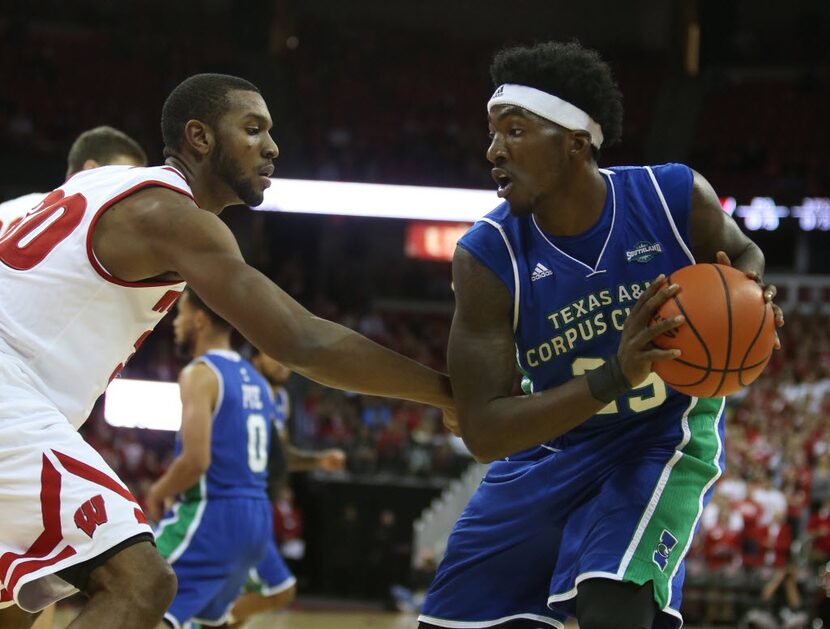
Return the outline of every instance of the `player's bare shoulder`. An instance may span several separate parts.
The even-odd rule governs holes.
[[[219,388],[219,380],[214,370],[201,360],[197,360],[186,366],[180,373],[178,381],[180,386],[182,400],[185,404],[195,399],[205,401],[209,401],[211,410],[215,407],[218,398]]]
[[[184,388],[191,387],[213,386],[215,389],[218,385],[218,379],[215,371],[202,360],[195,360],[183,368],[179,375],[178,382],[180,386]]]
[[[94,253],[104,267],[115,276],[126,281],[159,280],[177,280],[181,279],[175,271],[175,266],[166,253],[172,248],[187,249],[194,240],[206,238],[233,238],[226,226],[216,215],[199,207],[191,197],[176,190],[160,186],[149,186],[136,191],[120,200],[101,216],[92,234],[92,245]]]

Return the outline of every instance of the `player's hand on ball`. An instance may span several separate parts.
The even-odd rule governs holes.
[[[662,304],[679,292],[680,288],[677,284],[668,285],[665,276],[661,273],[649,286],[640,297],[625,322],[617,355],[623,373],[632,387],[638,386],[651,374],[653,362],[676,359],[680,354],[680,350],[673,349],[665,350],[655,347],[651,342],[657,337],[681,325],[685,319],[682,315],[651,324],[652,319]]]
[[[318,468],[327,471],[340,471],[345,468],[346,456],[344,451],[339,449],[330,449],[319,452]]]
[[[777,293],[777,287],[772,284],[765,284],[760,276],[755,271],[746,272],[746,275],[762,287],[765,301],[771,304],[775,320],[776,327],[782,327],[785,323],[782,309],[773,301]],[[717,263],[727,266],[733,266],[729,257],[724,251],[717,251],[716,258]],[[780,340],[776,331],[774,349],[781,349]]]

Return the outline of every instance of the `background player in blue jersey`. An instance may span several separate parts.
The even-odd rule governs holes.
[[[474,225],[459,242],[452,265],[456,307],[449,343],[448,358],[462,435],[476,458],[493,462],[450,537],[447,551],[423,607],[422,627],[562,627],[567,616],[577,616],[581,629],[678,627],[684,558],[704,505],[723,465],[722,399],[696,399],[669,390],[652,371],[653,362],[677,358],[676,352],[655,349],[650,340],[683,322],[680,318],[649,325],[654,311],[679,289],[666,283],[665,275],[696,260],[729,263],[761,280],[765,256],[722,210],[717,196],[704,178],[684,165],[599,169],[599,149],[621,138],[622,100],[607,65],[594,53],[575,44],[547,43],[505,50],[496,56],[490,69],[496,90],[488,105],[491,142],[487,153],[503,204]],[[525,396],[512,396],[517,361],[524,376]],[[771,301],[776,289],[767,285],[764,296]],[[776,324],[783,325],[781,310],[775,307]]]
[[[147,500],[149,515],[159,520],[165,501],[176,498],[172,508],[158,526],[157,547],[171,565],[178,579],[178,592],[165,616],[166,623],[177,628],[192,620],[211,625],[225,624],[230,609],[248,577],[249,570],[257,565],[265,555],[272,532],[271,504],[266,493],[269,444],[275,409],[269,384],[253,366],[231,349],[231,328],[188,289],[180,299],[174,325],[176,343],[182,351],[196,358],[181,372],[182,426],[177,438],[175,458],[166,472],[149,490]]]
[[[290,443],[287,424],[290,413],[290,397],[283,385],[292,372],[278,361],[258,351],[252,363],[269,383],[273,392],[274,406],[274,428],[269,456],[269,493],[271,501],[275,499],[278,487],[283,481],[283,468],[288,472],[313,470],[338,471],[344,469],[346,458],[344,450],[335,448],[318,451],[304,451]],[[245,593],[236,600],[231,615],[236,627],[252,615],[263,612],[282,610],[294,600],[296,593],[296,579],[283,559],[272,534],[268,541],[266,553],[262,560],[249,571],[248,579],[244,587]]]

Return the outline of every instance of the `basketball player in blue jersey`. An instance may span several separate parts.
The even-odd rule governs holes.
[[[192,621],[215,626],[227,623],[229,610],[247,580],[249,571],[264,557],[272,531],[271,504],[266,493],[268,456],[272,422],[275,410],[268,381],[230,347],[231,327],[205,306],[192,290],[186,289],[179,302],[174,328],[176,343],[182,351],[196,357],[181,373],[182,425],[177,439],[175,459],[165,473],[149,490],[147,500],[149,515],[159,520],[165,501],[176,499],[173,507],[160,522],[157,533],[157,549],[170,563],[178,580],[178,592],[165,616],[165,622],[177,629]]]
[[[276,360],[258,351],[251,363],[267,380],[273,392],[274,406],[274,429],[269,457],[285,461],[285,468],[288,472],[313,470],[340,471],[345,467],[346,456],[343,450],[334,448],[317,451],[305,451],[290,443],[287,426],[287,422],[290,415],[290,398],[283,385],[292,372]],[[269,611],[278,611],[285,608],[294,600],[296,593],[296,580],[283,559],[271,534],[268,540],[266,553],[262,560],[251,570],[244,588],[245,592],[234,604],[231,615],[233,621],[232,628],[240,625],[252,615]],[[271,472],[273,484],[279,485],[282,475],[279,469]],[[272,499],[276,491],[269,488]],[[273,468],[269,459],[269,467]]]
[[[624,629],[681,626],[680,605],[684,556],[723,463],[723,399],[695,399],[669,390],[651,370],[655,361],[676,359],[678,352],[655,349],[650,340],[682,324],[679,318],[651,324],[652,314],[679,288],[666,282],[666,275],[695,261],[730,263],[761,281],[764,255],[722,210],[717,196],[705,179],[684,165],[598,168],[599,149],[621,138],[622,100],[607,65],[594,53],[575,44],[548,43],[500,51],[490,68],[496,90],[488,105],[491,141],[487,153],[503,204],[479,221],[461,238],[452,263],[456,306],[447,356],[463,439],[477,459],[494,462],[450,535],[447,551],[422,608],[421,627],[561,627],[568,616],[576,616],[581,629]],[[517,362],[524,375],[525,396],[511,396]],[[765,298],[771,302],[776,288],[765,286]],[[780,308],[774,307],[777,326],[784,325]]]

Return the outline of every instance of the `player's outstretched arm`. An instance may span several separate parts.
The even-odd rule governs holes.
[[[453,262],[453,275],[456,298],[456,308],[449,339],[448,359],[462,437],[473,455],[480,461],[490,461],[545,442],[574,428],[602,409],[608,403],[595,398],[586,376],[576,377],[560,386],[529,395],[511,396],[517,372],[513,332],[511,328],[513,300],[497,277],[463,248],[457,247]],[[679,323],[670,321],[650,326],[651,315],[672,292],[657,282],[638,300],[641,315],[634,317],[621,343],[619,355],[629,382],[636,385],[651,372],[651,361],[670,358],[669,352],[651,349],[650,340]]]
[[[285,448],[287,459],[287,468],[289,472],[316,470],[333,471],[340,471],[345,469],[346,456],[344,451],[340,449],[329,449],[318,451],[303,450],[286,442]]]
[[[166,200],[153,211],[143,211],[145,224],[137,227],[157,264],[180,275],[210,307],[234,326],[255,346],[297,372],[327,386],[368,394],[405,399],[445,408],[453,407],[448,377],[390,350],[339,324],[316,317],[261,273],[244,262],[233,234],[217,216],[193,206],[180,195],[158,191]]]

